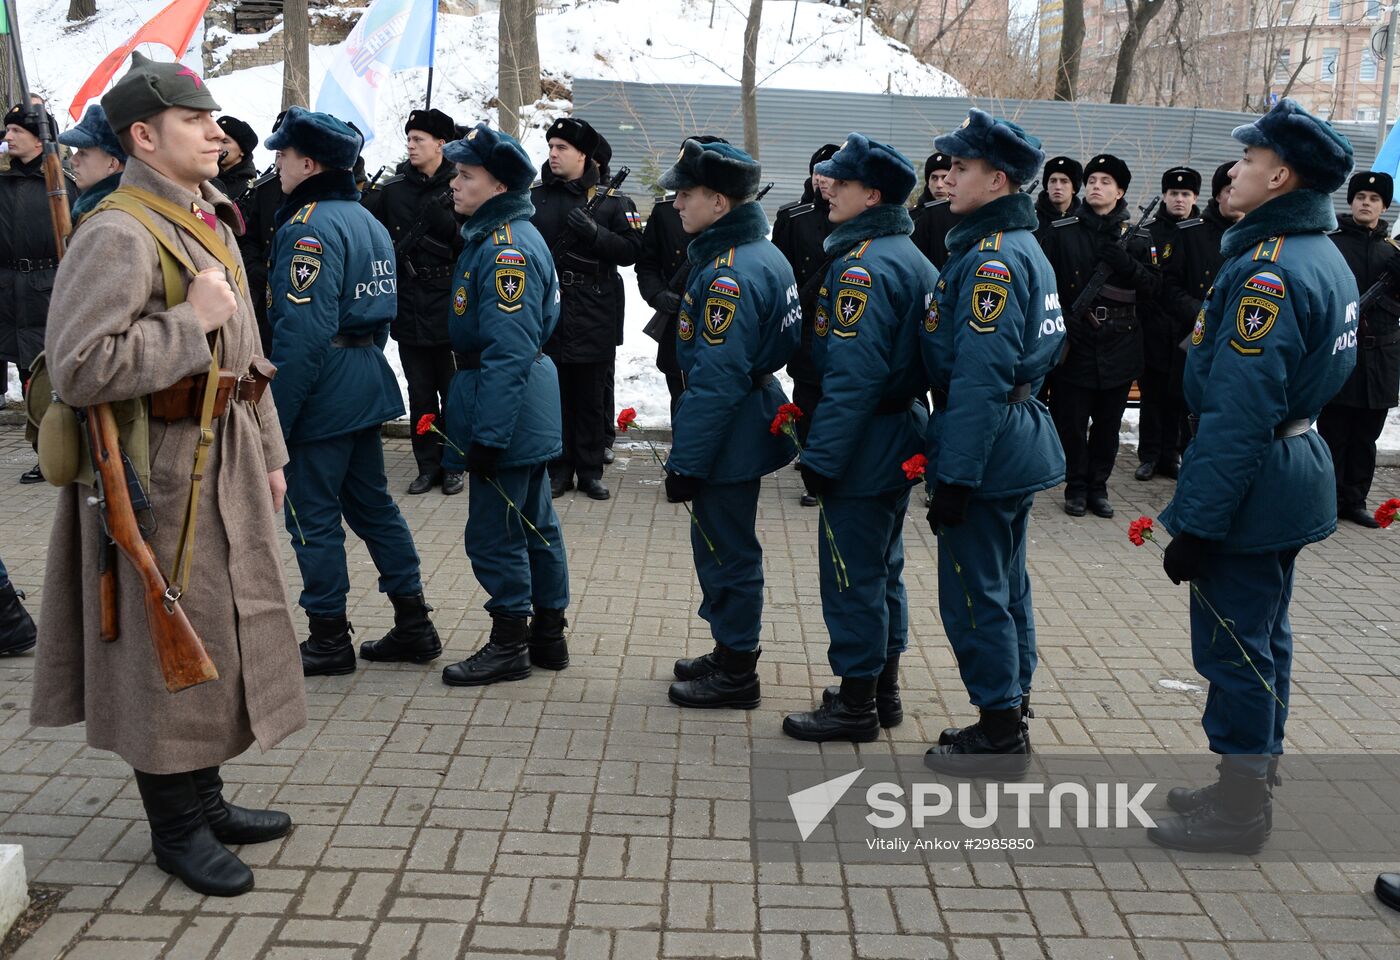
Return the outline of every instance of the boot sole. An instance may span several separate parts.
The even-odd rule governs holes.
[[[542,661],[531,658],[532,667],[553,671],[561,671],[565,669],[569,666],[570,662],[567,658],[561,662],[555,661]]]
[[[756,697],[750,700],[732,700],[720,702],[692,702],[675,696],[672,692],[668,691],[668,697],[671,702],[679,706],[700,709],[734,709],[747,710],[756,709],[761,704],[761,697]]]
[[[464,687],[485,686],[500,682],[511,682],[529,678],[532,672],[528,669],[507,674],[486,678],[466,680],[453,680],[444,675],[443,680],[445,685],[455,687]]]
[[[430,663],[440,658],[442,653],[441,647],[436,651],[430,654],[421,654],[405,656],[383,656],[367,653],[362,647],[359,653],[359,658],[368,662],[385,663],[409,663],[419,665]]]
[[[1226,853],[1247,856],[1258,854],[1267,843],[1268,837],[1254,839],[1247,843],[1222,846],[1198,845],[1181,845],[1170,843],[1160,836],[1159,831],[1153,827],[1147,830],[1149,840],[1161,848],[1193,853]]]
[[[157,867],[167,874],[180,880],[188,889],[205,896],[228,897],[240,896],[253,890],[255,885],[255,878],[250,874],[246,885],[235,889],[217,889],[192,883],[157,858],[156,863]]]
[[[222,834],[216,831],[214,835],[217,840],[225,846],[241,846],[267,842],[280,839],[290,834],[293,825],[289,824],[286,829],[274,833],[253,835],[248,836],[233,834]]]
[[[930,755],[926,754],[923,761],[925,767],[934,772],[952,775],[964,779],[998,779],[1018,781],[1025,777],[1030,767],[1030,754],[986,754]]]
[[[792,728],[785,718],[782,727],[783,733],[793,739],[806,742],[841,742],[866,743],[875,741],[880,738],[880,727],[872,730],[850,731],[846,734],[820,735],[809,733]]]
[[[342,676],[351,674],[355,672],[356,667],[353,663],[346,667],[339,667],[331,669],[322,669],[308,670],[303,666],[303,673],[304,677],[328,676]]]
[[[20,655],[34,649],[37,645],[37,641],[31,641],[28,644],[3,650],[0,650],[0,658]]]

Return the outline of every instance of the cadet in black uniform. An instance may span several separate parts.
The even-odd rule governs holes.
[[[1051,376],[1050,406],[1067,460],[1065,511],[1072,516],[1084,516],[1086,508],[1107,519],[1115,514],[1105,491],[1119,446],[1119,431],[1130,387],[1142,367],[1142,336],[1136,307],[1139,298],[1149,299],[1158,288],[1156,272],[1147,265],[1148,246],[1144,237],[1129,238],[1126,248],[1118,242],[1132,228],[1124,195],[1132,176],[1124,161],[1103,153],[1086,166],[1085,200],[1077,215],[1056,221],[1041,240],[1054,272],[1068,330],[1069,348],[1064,362]],[[1100,296],[1084,316],[1070,316],[1072,304],[1102,262],[1113,271]]]
[[[1324,408],[1316,426],[1331,450],[1336,475],[1338,516],[1368,529],[1380,526],[1366,506],[1376,462],[1376,442],[1385,424],[1388,409],[1396,406],[1400,387],[1400,301],[1394,286],[1360,313],[1356,367],[1335,397]],[[1367,171],[1352,176],[1347,193],[1352,214],[1339,217],[1339,228],[1330,235],[1356,278],[1358,289],[1363,295],[1381,277],[1387,264],[1394,270],[1400,249],[1389,234],[1390,225],[1382,216],[1393,199],[1393,180],[1389,174]]]
[[[631,204],[614,194],[603,199],[591,215],[582,209],[602,186],[594,157],[599,145],[598,133],[586,122],[574,117],[559,118],[547,131],[551,159],[541,168],[542,182],[532,189],[531,199],[536,211],[531,220],[554,252],[563,308],[559,325],[543,348],[558,367],[563,429],[563,453],[550,467],[552,496],[557,497],[575,487],[594,500],[607,500],[611,494],[602,481],[606,422],[615,414],[605,407],[606,374],[616,350],[616,267],[635,264],[643,235],[626,216]],[[562,258],[556,253],[562,242],[568,246]]]
[[[614,297],[615,347],[623,346],[625,333],[625,287],[620,274],[614,274]],[[599,135],[599,146],[593,157],[599,168],[599,182],[604,185],[611,181],[610,163],[612,156],[612,149],[607,139]],[[639,233],[643,231],[643,225],[634,201],[619,189],[616,196],[624,205],[624,214],[631,227]],[[615,353],[609,362],[606,373],[604,411],[615,411]],[[616,418],[610,415],[604,418],[605,430],[604,463],[611,465],[614,461],[613,449],[616,433]]]
[[[951,158],[942,153],[935,152],[926,159],[924,167],[925,187],[912,213],[915,225],[911,240],[932,264],[941,271],[950,256],[945,241],[947,233],[962,219],[952,213],[943,183],[951,166]]]
[[[241,199],[257,177],[252,155],[259,141],[257,135],[248,123],[226,113],[215,121],[223,132],[223,148],[219,160],[220,174],[209,183],[235,203]]]
[[[795,423],[799,441],[805,445],[810,427],[811,417],[822,397],[820,378],[812,354],[818,292],[832,259],[822,247],[833,226],[829,219],[830,205],[822,188],[825,178],[815,172],[816,165],[827,160],[837,152],[839,145],[825,144],[814,153],[809,162],[809,174],[801,200],[780,207],[774,220],[772,241],[792,266],[798,284],[803,320],[801,345],[788,361],[787,370],[794,382],[793,401],[806,414]],[[804,489],[800,499],[803,506],[815,506],[818,500]]]
[[[463,246],[459,219],[452,211],[450,184],[455,169],[443,159],[444,143],[456,138],[454,120],[438,109],[412,110],[404,126],[408,159],[366,199],[365,206],[387,228],[393,242],[398,271],[398,307],[389,332],[398,345],[408,396],[410,422],[415,424],[428,414],[440,419],[455,371],[448,328],[455,261]],[[459,494],[464,488],[463,472],[442,470],[442,437],[432,432],[419,435],[415,432],[412,443],[418,474],[406,490],[409,495],[423,495],[440,483],[445,496]]]
[[[1040,224],[1036,236],[1041,236],[1054,221],[1076,215],[1081,204],[1078,194],[1083,184],[1083,166],[1068,156],[1059,156],[1047,161],[1042,172],[1042,189],[1034,206]]]
[[[1138,449],[1139,465],[1134,474],[1136,480],[1147,481],[1157,474],[1175,479],[1178,472],[1181,452],[1189,435],[1186,429],[1184,400],[1178,396],[1174,400],[1170,388],[1171,371],[1181,337],[1172,337],[1174,328],[1170,314],[1161,301],[1143,304],[1140,312],[1144,339],[1144,363],[1139,382],[1141,394]],[[1145,226],[1151,236],[1151,263],[1159,267],[1170,252],[1179,223],[1198,218],[1197,200],[1201,183],[1200,173],[1188,167],[1173,167],[1162,174],[1162,202],[1152,220]]]

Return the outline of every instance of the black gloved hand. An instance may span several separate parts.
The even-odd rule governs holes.
[[[1163,557],[1163,569],[1175,585],[1198,578],[1212,542],[1188,533],[1180,533],[1174,537],[1165,549]]]
[[[1116,275],[1133,274],[1136,269],[1137,262],[1125,248],[1115,243],[1104,248],[1100,254],[1101,261]]]
[[[466,460],[466,471],[485,480],[495,480],[499,460],[504,451],[500,448],[489,447],[473,442],[468,449]]]
[[[682,302],[680,294],[670,290],[666,290],[656,296],[653,306],[658,311],[664,314],[670,315],[678,313]]]
[[[806,491],[812,496],[821,498],[831,495],[836,485],[836,480],[816,471],[803,462],[798,465]]]
[[[665,487],[668,500],[674,503],[687,502],[693,499],[703,486],[705,482],[702,478],[682,475],[668,471],[665,478]]]
[[[583,240],[590,242],[596,239],[600,227],[590,214],[580,207],[571,210],[566,220],[566,226]]]
[[[935,486],[927,516],[931,529],[935,535],[941,530],[958,526],[965,521],[969,503],[974,489],[964,485],[949,484],[939,481]]]

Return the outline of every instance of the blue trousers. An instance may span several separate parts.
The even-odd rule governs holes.
[[[562,529],[552,504],[547,464],[499,469],[496,482],[540,533],[533,532],[509,506],[493,483],[469,474],[469,510],[465,531],[465,549],[476,578],[489,595],[485,608],[490,613],[516,618],[527,617],[539,609],[565,609],[569,602],[569,581]]]
[[[840,677],[869,678],[879,676],[888,657],[907,649],[908,625],[908,603],[903,579],[904,559],[902,529],[910,495],[908,489],[874,497],[824,497],[824,514],[844,564],[847,582],[839,583],[825,524],[818,523],[818,546],[822,608],[830,639],[829,661],[834,674]]]
[[[375,426],[329,439],[291,445],[285,474],[287,482],[286,522],[303,580],[300,604],[310,615],[325,617],[344,615],[349,585],[343,522],[364,542],[379,573],[379,591],[392,596],[411,596],[421,593],[420,564],[411,533],[387,487],[379,428]]]
[[[1282,753],[1293,653],[1291,628],[1288,614],[1298,549],[1274,553],[1210,555],[1191,592],[1190,614],[1193,664],[1209,685],[1202,723],[1213,753],[1251,755],[1266,763],[1268,756]],[[1278,701],[1265,687],[1214,613],[1202,601],[1202,597],[1227,621],[1265,681],[1274,688]]]
[[[713,543],[718,556],[718,563],[696,524],[691,524],[691,542],[697,576],[704,595],[698,614],[709,623],[714,641],[737,651],[748,652],[758,648],[763,602],[762,550],[755,533],[755,526],[760,479],[733,484],[705,484],[693,499],[692,507],[699,524]]]
[[[965,522],[938,535],[938,576],[940,616],[955,653],[960,673],[972,703],[983,710],[1016,708],[1030,691],[1037,658],[1030,582],[1027,571],[1026,536],[1033,493],[1013,497],[970,501]]]

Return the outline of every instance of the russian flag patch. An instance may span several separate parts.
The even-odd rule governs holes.
[[[1260,272],[1248,279],[1245,284],[1246,289],[1257,291],[1281,299],[1285,299],[1285,286],[1280,276],[1272,272]]]
[[[709,292],[723,295],[738,299],[740,296],[740,288],[737,282],[733,278],[726,276],[718,276],[712,282],[709,287]]]
[[[509,249],[499,252],[495,261],[497,264],[514,266],[523,266],[526,262],[524,255],[518,251],[513,249]]]
[[[859,267],[850,267],[845,270],[840,278],[840,282],[843,283],[867,288],[871,287],[871,275],[866,269]]]
[[[975,277],[995,280],[1005,283],[1010,283],[1011,275],[1008,267],[1001,260],[988,260],[979,266],[975,273]]]
[[[314,237],[300,237],[294,244],[294,250],[302,252],[311,253],[319,255],[323,253],[323,248],[321,242]]]

